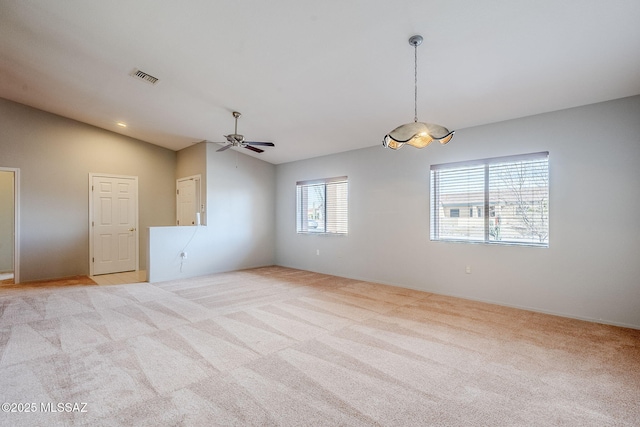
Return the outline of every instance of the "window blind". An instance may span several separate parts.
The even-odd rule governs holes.
[[[296,183],[297,194],[296,201],[296,228],[298,233],[333,234],[347,235],[348,231],[348,180],[345,176],[308,181],[301,181]]]
[[[493,243],[497,244],[549,246],[549,191],[548,152],[529,154],[436,165],[431,165],[431,240]]]

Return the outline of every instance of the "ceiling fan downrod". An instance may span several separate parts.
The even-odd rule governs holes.
[[[239,134],[237,132],[238,119],[241,115],[241,113],[236,111],[235,111],[231,113],[235,119],[235,126],[234,135],[235,135]]]

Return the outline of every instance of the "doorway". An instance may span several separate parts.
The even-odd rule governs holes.
[[[178,179],[176,183],[177,190],[176,203],[176,214],[177,212],[176,225],[181,226],[204,225],[204,206],[201,202],[201,174]]]
[[[15,168],[0,167],[0,283],[12,283],[16,284],[20,283],[19,252],[19,193],[19,169]]]
[[[128,176],[97,174],[89,174],[89,183],[90,275],[98,275],[138,270],[139,264],[138,255],[139,251],[138,214],[138,178],[134,176]]]

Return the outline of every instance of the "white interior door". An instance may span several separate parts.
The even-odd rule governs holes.
[[[104,175],[91,175],[91,210],[90,214],[91,228],[91,274],[95,275],[136,270],[138,266],[138,233],[137,229],[138,215],[138,192],[137,177],[108,176]]]
[[[196,176],[183,178],[177,180],[177,215],[176,224],[182,226],[200,225],[197,216],[200,211],[200,175]]]

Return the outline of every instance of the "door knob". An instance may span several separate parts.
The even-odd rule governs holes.
[[[136,230],[135,228],[130,228],[129,231],[132,232]]]

